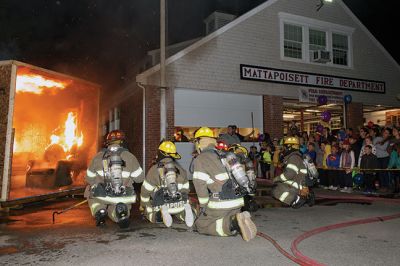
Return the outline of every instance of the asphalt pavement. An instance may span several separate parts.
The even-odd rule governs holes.
[[[297,265],[281,254],[269,241],[259,237],[247,243],[240,237],[217,237],[201,235],[192,230],[188,230],[184,224],[175,224],[170,228],[149,223],[141,217],[135,205],[131,226],[123,230],[109,220],[105,227],[96,227],[86,204],[56,217],[56,223],[52,225],[52,211],[62,209],[79,202],[78,198],[37,204],[18,210],[12,210],[9,216],[0,215],[0,265],[7,265],[187,265]],[[305,255],[326,265],[399,265],[400,257],[400,219],[353,226],[325,232],[306,239],[299,245],[299,250]],[[272,237],[285,249],[290,252],[290,245],[294,239],[305,232],[318,227],[357,219],[395,214],[400,212],[400,204],[379,202],[371,204],[356,204],[342,203],[331,206],[322,206],[306,207],[296,210],[289,208],[263,208],[252,214],[260,231]]]

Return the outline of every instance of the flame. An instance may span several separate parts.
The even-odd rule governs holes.
[[[42,94],[44,90],[49,89],[63,89],[67,86],[66,85],[65,83],[49,79],[37,74],[19,74],[18,76],[17,74],[16,85],[16,91],[20,93],[20,92],[24,92],[36,94]]]
[[[73,112],[68,112],[68,117],[65,123],[65,129],[64,133],[65,137],[65,143],[69,151],[75,145],[79,146],[78,147],[82,145],[83,141],[83,135],[81,131],[79,138],[76,134],[77,129],[76,116]]]
[[[50,137],[51,143],[52,144],[57,144],[63,147],[64,151],[67,152],[71,152],[72,148],[76,145],[78,147],[80,147],[83,143],[83,135],[81,131],[78,137],[77,132],[77,127],[76,116],[73,112],[69,112],[66,120],[64,126],[64,132],[63,136],[59,136],[54,134]]]

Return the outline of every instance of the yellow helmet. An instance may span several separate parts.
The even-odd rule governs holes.
[[[210,128],[206,127],[203,127],[199,128],[196,132],[194,138],[195,136],[195,139],[203,137],[215,138],[214,135],[213,131]]]
[[[236,154],[243,153],[247,158],[248,154],[248,150],[243,146],[239,144],[234,144],[229,147],[229,151],[231,151],[235,153]]]
[[[171,157],[177,159],[181,159],[181,156],[177,153],[176,146],[173,142],[169,141],[163,141],[159,146],[158,148],[163,154]]]
[[[286,137],[284,140],[284,144],[286,144],[299,145],[299,139],[296,137]]]
[[[286,145],[291,146],[296,149],[299,149],[299,139],[296,137],[286,137],[284,140],[283,144]]]

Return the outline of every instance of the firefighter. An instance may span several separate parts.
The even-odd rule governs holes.
[[[307,182],[308,175],[308,171],[303,158],[299,151],[299,141],[297,137],[286,137],[283,144],[284,152],[283,173],[274,178],[274,187],[272,191],[273,197],[282,202],[294,208],[299,208],[307,202],[310,192]]]
[[[173,220],[171,215],[175,215],[180,219],[184,221],[188,227],[192,227],[194,222],[194,215],[188,198],[189,188],[189,182],[186,175],[186,171],[175,161],[182,157],[177,153],[175,144],[170,141],[164,141],[159,145],[156,162],[150,169],[141,187],[141,207],[147,219],[153,223],[163,223],[169,228],[172,224]]]
[[[92,215],[95,217],[97,226],[103,225],[107,216],[113,221],[117,223],[121,228],[125,228],[129,226],[130,220],[129,220],[131,205],[136,202],[136,195],[133,186],[133,182],[139,183],[143,182],[143,171],[138,162],[135,156],[122,146],[125,136],[123,132],[119,130],[114,130],[109,133],[106,138],[106,148],[102,150],[93,158],[87,171],[86,178],[88,185],[85,191],[85,197],[88,198],[88,202]]]
[[[235,184],[240,183],[248,190],[248,186],[239,178],[243,176],[244,169],[236,161],[226,158],[222,158],[215,148],[216,144],[216,140],[211,129],[205,127],[201,127],[196,131],[194,143],[199,154],[194,161],[194,166],[193,181],[198,198],[200,209],[200,213],[195,223],[197,231],[202,234],[221,236],[231,236],[240,233],[245,241],[249,241],[255,237],[257,232],[256,226],[251,219],[250,213],[246,211],[241,213],[241,209],[244,205],[243,195],[237,193],[235,189]],[[222,164],[225,162],[232,162],[230,166]],[[234,181],[232,172],[236,174]]]

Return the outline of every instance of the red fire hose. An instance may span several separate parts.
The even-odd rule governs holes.
[[[269,241],[276,247],[278,251],[289,259],[298,264],[303,266],[325,266],[324,264],[317,261],[303,254],[299,251],[298,246],[302,241],[312,236],[328,231],[340,228],[357,225],[377,222],[381,222],[400,218],[400,213],[391,215],[375,217],[368,218],[339,223],[321,227],[313,229],[304,233],[296,238],[291,245],[291,250],[294,256],[288,252],[278,244],[276,240],[265,234],[261,232],[258,232],[257,235]],[[371,203],[375,201],[395,203],[399,204],[400,202],[395,200],[376,198],[370,198],[360,197],[356,200],[363,200],[367,203]],[[338,200],[342,201],[347,199],[350,201],[354,200],[354,197],[325,197],[324,195],[324,199]]]

